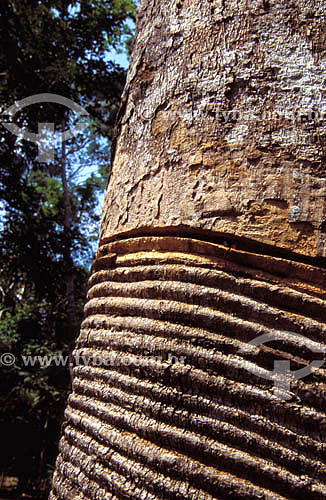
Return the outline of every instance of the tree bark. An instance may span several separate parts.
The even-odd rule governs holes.
[[[73,375],[72,370],[73,360],[72,355],[72,351],[75,340],[76,318],[75,309],[73,265],[72,252],[72,224],[71,201],[66,171],[67,167],[66,162],[67,162],[65,142],[63,140],[62,144],[61,167],[61,178],[63,191],[64,211],[64,219],[63,221],[65,233],[65,243],[63,257],[63,263],[65,271],[66,285],[66,303],[68,326],[65,338],[69,346],[69,364],[71,379]],[[62,129],[63,134],[65,130],[65,122],[63,122]]]
[[[276,360],[291,361],[292,370],[302,369],[325,355],[326,242],[325,211],[326,183],[323,105],[325,54],[324,1],[191,1],[145,0],[138,9],[137,31],[112,154],[113,164],[105,200],[98,254],[93,264],[85,316],[75,351],[74,385],[68,404],[50,500],[147,499],[322,499],[326,497],[325,401],[326,369],[316,368],[308,375],[278,389],[267,377]],[[248,342],[271,333],[278,339],[255,347]]]
[[[325,1],[246,1],[171,1],[142,2],[138,14],[138,28],[119,120],[114,163],[104,209],[101,239],[124,232],[150,228],[187,226],[191,228],[213,230],[233,237],[244,237],[307,255],[325,256],[326,141],[325,128],[326,110],[324,100],[325,88]],[[317,124],[304,118],[315,108]]]

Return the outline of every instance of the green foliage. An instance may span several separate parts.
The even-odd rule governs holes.
[[[58,355],[67,356],[82,319],[88,272],[98,234],[99,215],[98,200],[104,190],[109,168],[109,152],[115,117],[125,80],[125,71],[110,59],[109,52],[126,50],[131,40],[130,23],[135,17],[135,4],[129,0],[3,0],[0,4],[0,112],[4,111],[17,100],[44,92],[62,95],[80,104],[90,113],[87,130],[65,144],[66,161],[61,160],[61,151],[57,151],[55,161],[41,164],[36,161],[37,146],[33,143],[18,139],[0,125],[0,353],[10,352],[17,358],[13,366],[1,366],[0,395],[0,425],[4,438],[0,454],[2,473],[19,477],[19,486],[15,499],[27,494],[38,500],[47,498],[49,479],[57,452],[57,443],[70,379],[68,366],[25,365],[23,357],[28,355],[45,356]],[[62,106],[44,103],[27,107],[13,118],[16,124],[33,132],[38,132],[38,123],[56,123],[56,130],[70,128],[79,117]],[[73,285],[73,307],[69,293]],[[63,172],[66,178],[66,187],[63,182]]]

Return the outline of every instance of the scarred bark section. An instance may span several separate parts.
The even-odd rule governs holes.
[[[50,500],[141,499],[248,499],[282,500],[306,498],[320,500],[326,496],[326,457],[325,369],[318,369],[304,379],[293,381],[286,402],[275,395],[272,382],[260,376],[273,368],[274,359],[291,360],[292,369],[298,369],[323,356],[313,352],[317,346],[326,349],[324,270],[308,264],[250,252],[190,238],[152,237],[127,239],[104,244],[99,250],[93,268],[83,324],[74,355],[90,361],[75,367],[73,392],[70,398]],[[268,332],[278,332],[280,339],[248,350],[248,341]],[[103,366],[95,362],[110,355],[110,363]],[[295,336],[299,333],[307,338],[303,343]]]
[[[325,20],[326,0],[269,0],[231,0],[227,1],[211,0],[192,1],[146,0],[139,7],[137,31],[129,73],[119,118],[113,166],[107,193],[102,224],[102,238],[133,230],[169,226],[206,229],[247,238],[313,256],[326,256],[326,225],[325,221],[326,179],[325,76]],[[315,120],[309,120],[309,114],[315,110]]]

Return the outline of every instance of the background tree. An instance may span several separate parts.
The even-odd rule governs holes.
[[[1,126],[0,145],[1,250],[0,259],[0,340],[1,352],[11,352],[18,359],[14,367],[2,366],[0,423],[4,440],[1,453],[1,469],[4,476],[19,476],[19,489],[12,494],[17,498],[22,493],[37,498],[47,498],[48,479],[56,452],[57,439],[65,398],[70,385],[69,366],[24,366],[22,355],[67,355],[81,319],[88,269],[97,236],[99,216],[98,210],[99,196],[103,191],[108,170],[108,153],[113,124],[125,78],[125,70],[112,61],[112,51],[123,50],[131,35],[131,24],[134,14],[134,4],[130,1],[95,2],[91,1],[9,1],[0,3],[0,37],[2,48],[0,59],[0,108],[2,112],[16,101],[43,92],[62,95],[82,105],[91,115],[83,134],[65,143],[63,149],[57,150],[54,162],[37,163],[37,148],[35,144],[18,139]],[[68,129],[78,117],[62,106],[46,104],[29,106],[15,116],[14,123],[36,133],[39,123],[50,122],[56,124],[56,130]]]

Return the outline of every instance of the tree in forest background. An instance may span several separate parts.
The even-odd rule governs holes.
[[[0,197],[1,201],[0,306],[0,352],[11,352],[17,359],[15,366],[1,366],[0,426],[7,441],[1,448],[1,474],[19,477],[18,492],[13,493],[16,499],[20,493],[29,494],[36,498],[46,498],[48,482],[55,456],[64,403],[70,383],[69,366],[24,366],[21,355],[67,355],[76,336],[81,318],[89,267],[97,238],[99,217],[98,204],[99,195],[103,192],[108,171],[109,146],[115,117],[125,79],[125,70],[111,60],[110,51],[129,50],[135,6],[131,0],[103,1],[79,0],[45,1],[5,0],[0,7],[0,35],[2,50],[0,57],[0,112],[4,111],[16,101],[41,93],[54,93],[70,99],[84,107],[90,115],[84,132],[57,149],[54,161],[41,164],[37,160],[38,151],[35,144],[20,140],[2,126],[0,132]],[[14,117],[15,124],[37,133],[38,123],[55,123],[57,130],[68,129],[79,118],[65,107],[52,104],[28,106]]]

